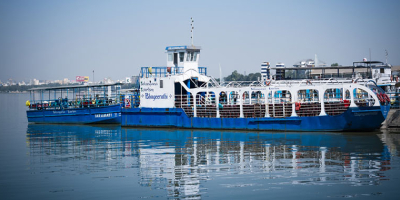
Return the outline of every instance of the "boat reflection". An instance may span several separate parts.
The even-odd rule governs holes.
[[[249,177],[249,182],[257,182],[262,185],[270,179],[279,179],[281,184],[295,184],[330,185],[335,184],[358,185],[376,185],[386,179],[383,171],[390,170],[390,160],[397,156],[397,147],[390,136],[378,133],[291,133],[253,132],[159,129],[133,129],[114,126],[46,125],[29,124],[27,131],[27,141],[32,169],[45,173],[49,170],[66,173],[79,173],[88,174],[101,171],[105,172],[129,169],[138,169],[141,186],[167,190],[168,197],[181,198],[200,199],[207,189],[203,187],[200,182],[222,177],[227,179],[232,178],[240,174]],[[236,187],[235,183],[225,185],[225,187]],[[48,166],[57,166],[55,170]]]

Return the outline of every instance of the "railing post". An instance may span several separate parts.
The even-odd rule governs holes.
[[[194,98],[193,107],[194,105],[193,113],[193,117],[197,117],[197,92],[193,92]]]
[[[319,116],[325,116],[327,115],[325,111],[324,97],[325,89],[321,88],[317,91],[319,92],[318,96],[319,94],[319,99],[321,106],[321,111]]]
[[[240,118],[244,118],[243,109],[243,103],[245,98],[243,96],[244,92],[240,93],[239,94],[239,100],[241,97],[242,100],[240,102]]]
[[[216,118],[220,118],[219,105],[219,93],[221,92],[216,92],[215,95],[216,100],[215,98],[216,105]]]

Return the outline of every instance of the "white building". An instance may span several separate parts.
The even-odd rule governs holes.
[[[271,79],[270,74],[270,63],[268,62],[263,62],[261,65],[261,80],[264,81],[269,80]]]

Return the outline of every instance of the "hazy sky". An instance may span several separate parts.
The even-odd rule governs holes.
[[[174,45],[190,45],[190,16],[195,19],[194,44],[202,47],[200,66],[208,67],[209,75],[219,77],[219,63],[222,68],[222,73],[224,77],[236,70],[241,73],[252,73],[259,72],[261,62],[268,61],[272,63],[282,62],[291,67],[295,62],[308,58],[313,58],[316,53],[319,59],[329,64],[336,62],[342,65],[352,65],[352,61],[361,61],[364,57],[369,59],[369,47],[372,54],[372,60],[385,60],[385,49],[389,52],[388,62],[394,65],[400,65],[400,1],[337,0],[333,1],[247,1],[131,1],[84,1],[0,0],[0,80],[5,81],[10,78],[17,80],[41,79],[50,80],[66,78],[73,79],[78,75],[88,75],[92,80],[92,70],[95,70],[95,80],[109,77],[115,80],[138,74],[141,66],[166,66],[165,46]]]

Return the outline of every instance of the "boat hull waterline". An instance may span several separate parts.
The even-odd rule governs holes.
[[[369,107],[368,109],[358,108],[350,108],[341,115],[331,116],[327,115],[323,116],[305,117],[268,118],[216,118],[188,117],[182,108],[165,109],[161,108],[140,108],[122,109],[121,126],[148,127],[163,127],[186,128],[211,129],[225,129],[246,130],[285,131],[371,131],[379,128],[385,119],[390,107],[389,105],[377,107]]]
[[[121,124],[121,110],[120,105],[114,105],[112,106],[103,107],[87,108],[66,109],[62,110],[28,110],[27,112],[28,122],[41,123],[48,123],[71,124]]]

